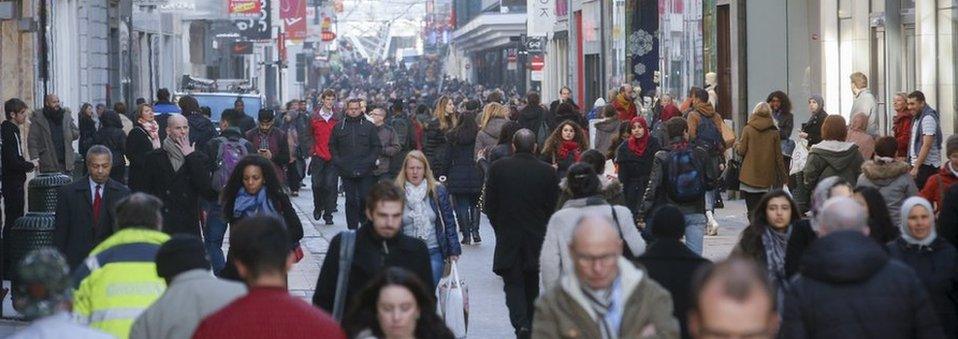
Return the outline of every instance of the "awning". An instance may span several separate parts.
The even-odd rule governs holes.
[[[522,34],[526,33],[526,13],[513,13],[503,14],[502,13],[483,13],[473,19],[465,25],[456,30],[452,34],[452,40],[455,45],[464,52],[469,52],[505,46],[510,43],[510,37],[518,37]]]

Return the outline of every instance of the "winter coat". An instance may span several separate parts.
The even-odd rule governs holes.
[[[692,301],[690,297],[692,290],[692,283],[695,273],[702,268],[711,265],[710,261],[692,251],[684,244],[678,240],[659,238],[647,246],[645,253],[638,257],[636,261],[637,266],[643,267],[648,273],[650,278],[663,286],[672,296],[674,308],[673,314],[679,321],[683,338],[691,338],[687,326],[687,313],[691,307]]]
[[[806,133],[808,142],[810,146],[816,145],[822,141],[821,132],[821,128],[825,118],[829,115],[822,110],[819,110],[818,113],[811,115],[809,119],[806,123],[802,124],[802,132]]]
[[[520,125],[522,129],[528,129],[537,135],[537,140],[543,140],[548,137],[548,134],[551,133],[555,125],[554,118],[554,114],[541,106],[528,105],[519,111],[517,121]],[[540,131],[543,123],[547,126],[545,131]],[[540,132],[548,133],[543,136]]]
[[[217,136],[216,128],[209,118],[200,113],[191,113],[187,118],[189,129],[189,141],[195,143],[195,147],[202,149],[206,147],[207,143],[213,138]]]
[[[611,104],[617,112],[617,118],[621,121],[631,121],[631,119],[637,116],[637,108],[634,102],[634,98],[626,98],[624,94],[620,93],[613,99]]]
[[[441,184],[437,184],[436,189],[436,195],[430,192],[428,197],[430,206],[437,218],[437,223],[435,226],[435,235],[443,258],[447,258],[450,256],[459,256],[462,252],[457,231],[457,225],[454,213],[450,192]],[[411,226],[404,223],[403,227]]]
[[[958,334],[958,251],[946,240],[938,237],[928,246],[911,245],[903,239],[899,238],[891,242],[886,246],[891,257],[900,260],[913,269],[928,290],[930,299],[934,305],[939,320],[948,338],[955,338]]]
[[[576,124],[579,128],[586,132],[588,128],[588,123],[583,115],[577,111],[572,111],[565,114],[558,114],[554,116],[553,122],[550,126],[549,131],[550,133],[554,132],[556,128],[566,122],[572,122]]]
[[[521,153],[493,162],[486,180],[485,195],[483,211],[487,216],[495,232],[497,241],[494,252],[493,271],[500,274],[517,265],[525,271],[537,271],[540,253],[548,221],[555,210],[555,206],[558,196],[558,180],[552,167],[540,161],[529,153]]]
[[[126,139],[126,155],[129,160],[128,179],[128,185],[131,190],[135,192],[141,192],[145,191],[150,179],[148,176],[149,171],[145,163],[147,154],[154,150],[153,145],[148,134],[140,123],[136,123],[135,127],[129,134]]]
[[[953,246],[958,247],[958,185],[953,185],[945,192],[941,210],[938,216],[937,224],[939,237],[940,237],[950,242]]]
[[[794,140],[790,139],[794,128],[794,116],[790,113],[775,113],[773,112],[771,116],[774,120],[776,129],[778,130],[780,138],[780,148],[781,154],[785,157],[790,158],[796,145]]]
[[[940,206],[943,196],[949,187],[958,182],[958,178],[950,168],[950,162],[945,162],[941,167],[937,173],[929,177],[926,182],[920,193],[920,195],[932,203],[933,206]],[[941,207],[937,207],[939,212]]]
[[[624,242],[633,255],[638,256],[645,252],[646,244],[635,225],[631,212],[624,206],[611,204],[600,197],[595,197],[572,199],[565,203],[560,210],[556,211],[551,217],[548,223],[539,259],[541,282],[546,291],[558,284],[563,274],[572,274],[575,270],[573,261],[569,252],[569,244],[572,240],[574,230],[578,222],[585,216],[603,216],[613,220]]]
[[[504,118],[491,118],[485,127],[481,129],[476,138],[474,154],[478,155],[482,151],[486,151],[486,157],[488,158],[489,150],[497,145],[498,143],[502,128],[509,121]]]
[[[549,108],[548,113],[550,113],[552,117],[553,116],[557,113],[558,107],[563,103],[558,99],[551,102]],[[565,102],[572,104],[573,107],[578,111],[580,108],[574,101],[571,97]]]
[[[418,239],[405,235],[401,232],[389,239],[385,239],[376,234],[371,224],[365,224],[356,231],[354,254],[347,281],[346,300],[351,300],[376,276],[389,267],[397,267],[405,269],[416,275],[425,286],[427,291],[434,291],[432,269],[430,265],[429,253],[424,242]],[[340,248],[342,233],[334,236],[330,241],[316,284],[315,293],[312,299],[313,304],[328,312],[332,311],[335,298],[340,258]]]
[[[636,267],[624,258],[619,258],[617,263],[619,272],[619,298],[612,303],[622,306],[620,326],[616,338],[646,338],[648,333],[654,333],[654,338],[679,338],[679,323],[673,316],[672,299],[667,290],[648,277],[645,271]],[[569,338],[602,338],[601,332],[596,321],[597,316],[575,275],[568,275],[562,278],[561,283],[541,296],[537,300],[534,314],[532,339]]]
[[[786,247],[784,270],[785,270],[786,278],[790,278],[798,273],[801,261],[804,254],[808,248],[817,237],[816,233],[812,229],[808,222],[794,222]],[[771,226],[765,225],[760,227],[755,225],[751,225],[742,232],[740,240],[732,252],[754,259],[763,269],[767,268],[767,260],[765,248],[762,238],[764,229]]]
[[[125,166],[126,142],[127,136],[123,133],[122,124],[117,113],[109,111],[101,115],[100,119],[101,123],[101,127],[94,136],[93,145],[103,145],[111,151],[112,155],[112,164],[114,168]]]
[[[487,154],[487,159],[490,164],[494,163],[498,160],[506,158],[512,156],[514,152],[511,145],[507,144],[500,144],[491,148],[488,155]]]
[[[614,205],[626,206],[627,207],[622,183],[616,178],[610,178],[603,174],[598,174],[601,186],[600,187],[600,194],[603,199]],[[559,185],[559,197],[556,206],[564,206],[568,201],[572,200],[573,193],[568,186],[567,178],[561,178]]]
[[[282,194],[276,199],[269,197],[271,204],[275,207],[278,214],[274,216],[281,218],[288,235],[288,250],[292,251],[299,247],[304,234],[302,223],[287,194]],[[227,252],[226,261],[226,265],[217,275],[222,278],[228,280],[242,282],[242,278],[237,271],[235,264],[235,257],[229,252]],[[234,226],[241,221],[243,217],[239,215],[235,215],[231,207],[235,204],[224,204],[222,216],[224,221]],[[239,189],[244,190],[241,186]]]
[[[158,197],[163,203],[162,215],[164,224],[163,231],[168,234],[185,233],[200,237],[200,222],[199,199],[214,200],[217,194],[210,188],[211,178],[208,156],[201,151],[197,150],[185,157],[184,163],[178,171],[174,170],[168,154],[162,147],[147,153],[144,163],[146,171],[145,177],[149,178],[143,191]]]
[[[190,338],[200,322],[204,318],[246,294],[246,288],[243,284],[221,280],[211,275],[210,271],[203,269],[193,269],[178,274],[173,278],[163,295],[141,314],[133,324],[130,334],[130,338]]]
[[[447,175],[445,164],[446,164],[445,157],[448,153],[448,144],[447,146],[445,135],[448,130],[441,130],[438,118],[434,118],[425,126],[424,131],[423,152],[426,156],[432,169],[433,173],[436,178]]]
[[[267,148],[270,152],[272,156],[271,161],[274,165],[281,182],[285,182],[285,172],[283,170],[290,160],[290,150],[288,144],[288,140],[284,132],[277,128],[271,128],[265,135],[259,128],[255,128],[245,133],[245,137],[252,145],[257,150]]]
[[[854,143],[826,140],[811,147],[804,170],[804,181],[809,188],[814,188],[821,179],[837,175],[854,186],[856,184],[864,160],[857,146]]]
[[[900,261],[892,260],[883,248],[872,239],[856,231],[839,231],[825,236],[815,241],[806,251],[801,264],[800,275],[795,278],[787,295],[780,337],[788,339],[815,338],[945,338],[935,312],[934,305],[925,287],[913,270]]]
[[[80,179],[58,189],[52,236],[52,243],[64,256],[71,270],[79,266],[89,254],[91,250],[114,233],[116,229],[115,222],[115,211],[113,206],[131,193],[128,188],[115,180],[109,179],[101,186],[101,204],[97,222],[93,223],[93,194],[88,175]]]
[[[0,158],[0,171],[2,171],[2,176],[3,182],[11,182],[21,185],[25,182],[28,172],[31,172],[35,167],[33,163],[26,160],[22,147],[22,138],[20,132],[20,127],[10,120],[5,120],[0,125]]]
[[[890,220],[896,221],[900,220],[900,208],[903,201],[912,196],[918,195],[918,190],[914,180],[909,173],[911,166],[905,162],[897,161],[887,163],[870,160],[862,164],[862,174],[858,177],[857,186],[862,187],[873,187],[879,190],[887,205],[890,213]]]
[[[29,133],[27,133],[27,145],[30,160],[34,160],[39,159],[39,172],[72,172],[74,168],[75,154],[72,141],[79,139],[79,130],[74,122],[72,114],[68,108],[62,108],[63,113],[62,124],[62,131],[54,131],[62,135],[64,151],[64,163],[62,166],[58,158],[58,153],[55,149],[55,143],[51,134],[51,126],[43,112],[43,107],[34,111],[30,117],[30,122]]]
[[[329,141],[329,149],[332,155],[332,162],[342,178],[357,178],[371,175],[375,167],[375,163],[381,152],[381,146],[376,126],[363,117],[347,117],[340,121],[334,126],[332,135]]]
[[[93,140],[97,130],[96,122],[90,117],[81,115],[79,118],[79,140],[78,144],[79,148],[78,150],[80,155],[85,157],[87,149],[94,145]]]
[[[549,154],[542,154],[540,158],[545,163],[556,166],[556,174],[558,178],[565,178],[568,170],[572,165],[576,163],[575,155],[571,152],[564,158],[558,157],[558,149]],[[580,150],[580,152],[584,152],[586,150]]]
[[[903,158],[908,157],[908,148],[911,138],[911,129],[913,121],[913,117],[910,112],[904,111],[906,112],[897,112],[893,119],[893,134],[897,142],[897,146],[896,157],[900,157]]]
[[[305,111],[299,111],[295,112],[284,112],[277,120],[277,127],[284,131],[288,136],[291,131],[295,131],[297,137],[295,145],[290,145],[296,150],[290,155],[300,159],[305,159],[312,155],[314,138],[312,134],[309,113]]]
[[[849,116],[852,116],[857,113],[864,113],[868,118],[868,122],[866,132],[867,133],[873,136],[878,135],[879,123],[879,116],[877,102],[873,94],[866,88],[865,88],[855,96]]]
[[[606,118],[599,121],[594,124],[595,128],[594,142],[592,148],[597,150],[606,155],[613,146],[612,143],[618,132],[621,121],[615,118]],[[646,131],[648,134],[650,131]]]
[[[654,153],[652,168],[649,178],[649,183],[642,197],[638,202],[639,206],[638,211],[636,216],[637,220],[644,220],[655,207],[668,203],[676,206],[684,215],[695,214],[705,214],[705,203],[704,194],[701,198],[694,201],[681,203],[673,201],[668,193],[669,187],[668,169],[667,167],[670,160],[670,155],[675,149],[677,144],[674,143]],[[699,166],[698,172],[702,173],[706,172],[704,166],[708,158],[708,154],[700,148],[692,148],[692,157]],[[710,178],[706,178],[707,183]]]
[[[784,163],[780,141],[780,133],[770,115],[766,112],[758,112],[752,114],[743,130],[740,138],[735,147],[736,153],[743,157],[739,177],[740,182],[751,187],[764,189],[781,187],[785,183],[788,176]]]
[[[403,162],[403,159],[396,158],[397,154],[401,151],[397,136],[392,127],[385,125],[377,126],[377,135],[382,147],[379,156],[376,161],[376,168],[373,172],[374,175],[379,176],[389,173],[393,161]]]
[[[455,195],[460,194],[480,194],[483,179],[476,162],[475,153],[477,137],[473,136],[471,138],[467,135],[460,138],[449,133],[448,152],[445,158],[446,162],[444,166],[447,170],[447,179],[445,184],[451,194]]]
[[[627,141],[621,143],[618,147],[615,158],[615,163],[618,167],[618,179],[623,185],[623,191],[626,202],[626,206],[635,213],[638,207],[639,201],[645,193],[649,180],[655,155],[661,148],[656,138],[650,138],[645,153],[640,157],[630,150]]]

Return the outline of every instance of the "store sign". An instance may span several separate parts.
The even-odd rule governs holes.
[[[231,52],[236,55],[249,55],[253,54],[253,46],[252,42],[245,41],[234,42],[231,48]]]
[[[229,0],[228,5],[228,13],[231,15],[254,15],[260,12],[262,8],[260,0]]]
[[[540,54],[536,54],[538,55],[532,55],[531,61],[530,64],[530,69],[534,71],[541,71],[544,67],[544,56]]]
[[[283,20],[285,31],[289,40],[296,41],[302,41],[306,38],[307,30],[306,0],[281,0],[280,17]]]
[[[271,26],[270,11],[270,0],[256,0],[259,5],[259,11],[247,18],[242,18],[234,19],[233,23],[240,36],[249,40],[267,40],[272,38]]]
[[[544,36],[553,31],[553,27],[556,19],[555,4],[557,0],[531,0],[527,0],[527,36]],[[563,0],[558,0],[560,2],[566,2]]]

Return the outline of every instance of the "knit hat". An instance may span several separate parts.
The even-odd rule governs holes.
[[[210,270],[211,265],[206,253],[205,248],[201,240],[195,236],[186,234],[177,234],[172,237],[160,247],[156,255],[156,268],[158,276],[169,281],[179,274],[186,271],[194,269],[201,269]]]
[[[685,234],[685,223],[684,214],[675,206],[668,204],[657,208],[649,224],[653,236],[657,238],[675,239],[676,240],[680,239]]]
[[[945,156],[947,157],[957,152],[958,152],[958,134],[956,134],[948,137],[946,141],[946,152]]]
[[[71,299],[72,295],[71,279],[66,261],[62,255],[55,249],[50,246],[32,251],[19,263],[16,270],[17,274],[13,292],[14,300],[14,308],[22,315],[31,320],[55,314],[59,310],[62,303]]]

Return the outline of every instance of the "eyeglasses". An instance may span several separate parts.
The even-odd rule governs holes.
[[[620,254],[618,253],[612,253],[601,255],[595,256],[585,255],[573,252],[572,255],[575,261],[581,264],[589,265],[593,265],[597,263],[605,265],[611,264],[616,261]]]

